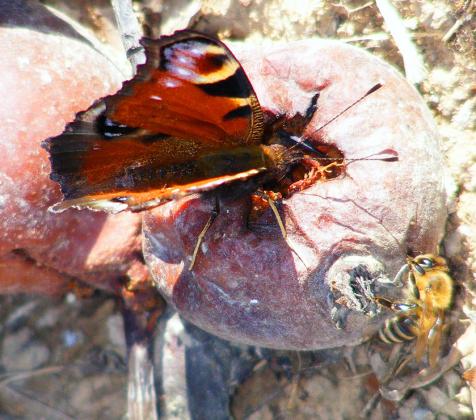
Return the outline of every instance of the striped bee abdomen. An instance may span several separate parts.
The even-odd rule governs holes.
[[[412,340],[418,336],[418,328],[416,320],[411,317],[402,314],[393,317],[386,320],[384,324],[380,329],[378,335],[381,341],[388,344],[399,343]]]

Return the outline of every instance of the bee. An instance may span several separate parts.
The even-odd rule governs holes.
[[[413,258],[409,257],[396,276],[394,282],[398,284],[406,278],[406,284],[409,295],[408,300],[404,302],[394,302],[382,297],[375,297],[377,303],[397,313],[397,315],[387,320],[379,332],[379,338],[385,343],[396,343],[412,340],[416,338],[415,357],[417,361],[421,360],[426,351],[428,352],[428,362],[431,367],[435,365],[438,358],[444,324],[445,313],[451,307],[454,290],[454,282],[450,275],[446,260],[442,257],[431,254],[424,254]]]

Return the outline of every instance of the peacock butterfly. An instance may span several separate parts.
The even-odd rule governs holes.
[[[157,206],[165,202],[196,193],[213,195],[216,200],[216,208],[200,235],[192,257],[192,268],[201,239],[218,213],[220,197],[240,197],[285,177],[296,164],[306,161],[312,170],[312,176],[288,189],[288,192],[301,191],[324,174],[309,153],[322,158],[323,154],[302,138],[302,133],[314,114],[319,93],[314,95],[305,114],[297,114],[290,118],[277,117],[273,123],[265,127],[263,111],[252,86],[239,62],[221,41],[197,32],[183,30],[157,39],[143,39],[141,43],[145,49],[146,62],[138,67],[136,76],[125,83],[117,93],[98,100],[86,111],[78,113],[62,134],[45,140],[42,145],[49,153],[52,170],[50,178],[60,184],[64,199],[50,208],[56,213],[72,207],[106,211],[113,213],[125,210],[140,211]],[[285,238],[286,232],[270,194],[265,194]],[[363,96],[379,88],[379,83]]]
[[[240,64],[227,47],[217,39],[195,32],[184,30],[157,39],[145,39],[141,41],[146,53],[146,62],[138,67],[137,76],[124,83],[120,91],[97,101],[87,110],[78,114],[61,135],[45,140],[42,145],[49,153],[52,170],[50,178],[60,184],[65,199],[51,207],[52,212],[60,212],[72,207],[106,211],[114,213],[125,210],[140,211],[189,194],[213,191],[219,194],[225,189],[235,195],[251,192],[268,181],[282,178],[294,164],[303,157],[303,150],[285,143],[300,139],[301,133],[315,110],[317,94],[305,115],[296,115],[290,122],[277,121],[265,136],[264,115],[252,86]],[[300,146],[316,151],[311,145],[299,140]]]

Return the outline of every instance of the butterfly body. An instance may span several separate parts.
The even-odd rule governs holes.
[[[276,125],[276,129],[265,135],[263,113],[253,89],[240,64],[224,44],[217,40],[195,32],[179,31],[173,35],[154,40],[142,40],[147,59],[133,79],[124,83],[120,92],[95,102],[88,110],[78,114],[61,135],[45,140],[43,147],[49,151],[52,168],[51,179],[60,184],[65,199],[52,207],[53,211],[62,211],[71,207],[117,212],[124,210],[140,211],[187,195],[212,191],[232,190],[232,186],[241,185],[236,191],[251,191],[266,182],[282,178],[303,155],[302,151],[279,144],[282,133],[282,123]],[[297,116],[302,122],[293,126],[289,135],[300,136],[306,121],[312,118],[312,112],[307,117]]]

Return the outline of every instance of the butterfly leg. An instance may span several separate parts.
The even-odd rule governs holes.
[[[263,212],[269,208],[271,208],[280,229],[281,235],[291,250],[300,260],[304,267],[308,268],[305,262],[294,248],[290,242],[288,242],[288,236],[286,230],[285,225],[276,205],[275,202],[282,199],[282,194],[271,191],[257,190],[252,196],[252,208],[248,215],[248,226],[251,230],[250,225],[256,222],[256,221]],[[254,222],[251,222],[253,218]]]
[[[273,199],[268,195],[267,197],[268,203],[270,207],[273,212],[277,222],[280,228],[283,237],[286,241],[287,235],[284,224],[277,208],[275,204]]]
[[[205,225],[202,230],[198,236],[197,240],[192,256],[191,262],[188,269],[192,271],[194,266],[199,249],[205,235],[219,214],[220,207],[219,206],[219,201],[217,197],[215,199],[215,204],[207,221]]]
[[[282,199],[282,194],[271,191],[265,190],[259,190],[252,194],[251,199],[251,209],[248,216],[248,226],[251,230],[251,225],[255,223],[264,212],[270,208],[278,222],[281,232],[284,238],[286,238],[286,234],[285,230],[284,225],[280,216],[277,208],[275,202]]]

